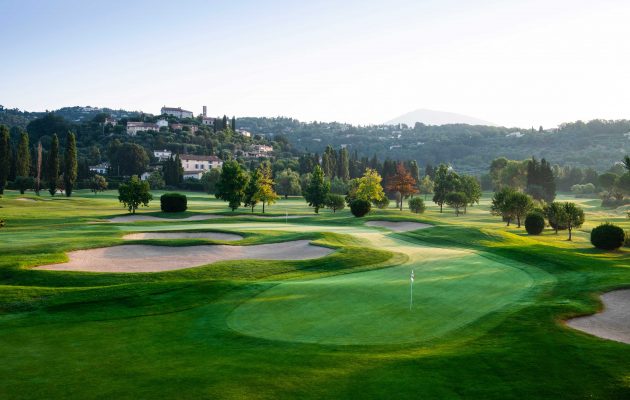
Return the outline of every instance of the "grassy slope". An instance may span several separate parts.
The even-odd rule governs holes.
[[[244,232],[249,243],[307,237],[346,248],[345,253],[325,258],[323,262],[243,262],[158,274],[80,274],[23,270],[20,266],[63,259],[63,250],[118,244],[125,230],[184,227],[207,229],[234,224],[238,231],[245,220],[194,222],[126,224],[122,230],[112,225],[89,225],[84,222],[121,213],[110,192],[97,198],[58,199],[51,202],[19,202],[11,194],[0,201],[2,215],[10,223],[0,234],[0,303],[3,314],[0,323],[0,398],[157,398],[190,397],[235,398],[319,397],[386,398],[628,398],[630,394],[630,346],[598,339],[566,328],[558,322],[562,317],[591,312],[599,307],[594,293],[630,284],[629,252],[603,253],[590,248],[587,230],[602,220],[613,220],[629,226],[622,214],[609,213],[584,200],[590,221],[571,244],[550,233],[531,239],[515,228],[506,229],[487,213],[487,203],[471,209],[467,216],[439,215],[432,206],[423,219],[440,227],[398,236],[412,242],[446,247],[475,249],[492,261],[514,260],[532,275],[548,274],[554,278],[539,281],[539,294],[516,313],[510,313],[488,332],[473,329],[442,343],[377,346],[331,346],[269,341],[239,334],[225,325],[230,313],[241,304],[275,285],[279,278],[311,278],[346,272],[372,262],[383,262],[390,254],[351,249],[364,244],[347,236],[313,232],[291,233],[274,230]],[[308,219],[308,223],[350,228],[361,223],[344,212],[334,216],[326,211],[322,216]],[[224,205],[201,196],[190,201],[192,212],[225,211]],[[278,213],[308,213],[301,200],[288,200],[270,208]],[[400,219],[398,211],[379,211],[372,218]]]

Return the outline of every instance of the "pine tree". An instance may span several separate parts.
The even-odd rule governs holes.
[[[53,197],[57,190],[57,182],[59,175],[59,143],[58,138],[56,134],[54,134],[52,139],[51,146],[48,157],[47,178],[49,186],[49,192]]]
[[[30,162],[29,137],[26,131],[22,131],[20,135],[20,140],[18,145],[16,165],[16,177],[28,177],[30,174]]]
[[[314,207],[316,213],[318,213],[319,209],[325,206],[327,197],[330,190],[330,183],[324,179],[324,173],[322,169],[319,165],[316,165],[314,169],[310,180],[304,193],[305,200],[308,202],[309,206]]]
[[[248,184],[248,177],[246,171],[244,171],[239,163],[234,160],[228,160],[223,164],[221,176],[216,185],[216,192],[215,197],[228,202],[231,209],[233,211],[240,207],[245,195],[245,190]]]
[[[0,194],[3,194],[8,179],[10,168],[10,140],[9,129],[4,125],[0,125]]]
[[[70,197],[72,193],[75,182],[76,183],[78,167],[77,158],[76,138],[73,132],[69,132],[67,136],[66,143],[66,147],[64,161],[64,181],[66,196]]]
[[[259,203],[260,177],[260,173],[259,169],[255,169],[250,175],[248,183],[244,193],[243,203],[245,207],[251,207],[251,211],[253,214],[255,206]]]
[[[337,163],[337,176],[343,180],[346,181],[350,179],[350,163],[349,156],[348,152],[346,148],[342,148],[339,152],[338,162]]]

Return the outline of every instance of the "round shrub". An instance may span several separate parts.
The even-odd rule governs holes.
[[[350,203],[350,209],[352,213],[355,217],[362,217],[369,213],[371,209],[371,205],[369,201],[364,200],[360,199],[356,199]]]
[[[424,212],[426,208],[424,202],[421,198],[417,197],[414,197],[408,201],[408,204],[411,211],[415,213],[422,213]]]
[[[185,195],[177,193],[164,193],[160,198],[161,211],[166,212],[181,212],[186,211],[187,207],[187,198]]]
[[[529,235],[539,235],[543,230],[545,226],[545,220],[542,214],[538,213],[530,213],[526,216],[525,223],[525,228]]]
[[[385,196],[381,199],[381,200],[373,202],[376,207],[380,209],[386,209],[388,208],[390,203],[390,199]]]
[[[623,229],[613,224],[605,223],[595,228],[591,232],[591,243],[597,248],[607,250],[612,250],[620,248],[624,244],[625,236]]]

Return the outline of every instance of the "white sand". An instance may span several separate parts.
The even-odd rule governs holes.
[[[212,232],[144,232],[142,233],[136,233],[125,235],[122,239],[129,240],[156,239],[183,239],[196,238],[217,240],[232,241],[241,240],[243,237],[239,235],[226,233]]]
[[[383,227],[396,232],[403,232],[412,231],[420,229],[424,229],[433,227],[433,225],[415,222],[401,222],[379,221],[370,221],[365,223],[366,227],[367,226]]]
[[[249,259],[274,260],[300,260],[318,258],[332,253],[333,249],[311,245],[307,239],[282,243],[247,246],[211,245],[175,247],[140,245],[126,245],[103,248],[75,251],[68,253],[70,261],[65,263],[40,266],[35,268],[48,270],[67,271],[110,272],[156,272],[181,269],[204,265],[219,261]]]
[[[17,198],[14,200],[21,201],[26,201],[33,202],[37,201],[35,199],[27,198]]]
[[[202,215],[196,215],[184,218],[175,219],[158,217],[146,215],[131,214],[112,218],[106,221],[117,223],[133,222],[146,221],[176,222],[189,221],[194,221],[207,220],[211,219],[226,218],[222,215],[214,215],[210,214]]]
[[[602,295],[601,298],[605,308],[603,312],[589,316],[575,318],[567,321],[567,325],[571,327],[602,338],[630,344],[630,289],[609,292]]]

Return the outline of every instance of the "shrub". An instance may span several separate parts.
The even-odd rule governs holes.
[[[390,203],[390,199],[386,196],[384,196],[381,200],[375,201],[373,202],[376,207],[380,209],[386,209],[388,208]]]
[[[0,228],[4,227],[5,225],[5,221],[4,219],[0,219]]]
[[[625,234],[624,247],[630,247],[630,230],[626,230],[628,231],[625,231]]]
[[[341,210],[343,209],[345,205],[345,201],[343,196],[338,194],[327,194],[325,204],[327,208],[332,209],[334,214],[337,210]]]
[[[422,213],[424,212],[426,208],[424,202],[421,198],[417,197],[416,197],[409,200],[408,203],[410,210],[415,213]]]
[[[369,201],[361,199],[355,199],[357,200],[353,200],[350,204],[350,208],[352,213],[355,217],[362,217],[369,213],[371,209],[371,205]]]
[[[186,211],[187,207],[187,198],[185,195],[177,193],[165,193],[160,197],[161,210],[165,212],[181,212]]]
[[[545,226],[545,220],[542,214],[536,212],[532,212],[527,215],[525,221],[525,228],[529,235],[539,235],[543,230]]]
[[[625,238],[625,233],[622,228],[610,223],[604,223],[595,228],[591,232],[591,243],[597,248],[607,250],[612,250],[620,248],[624,244]]]

